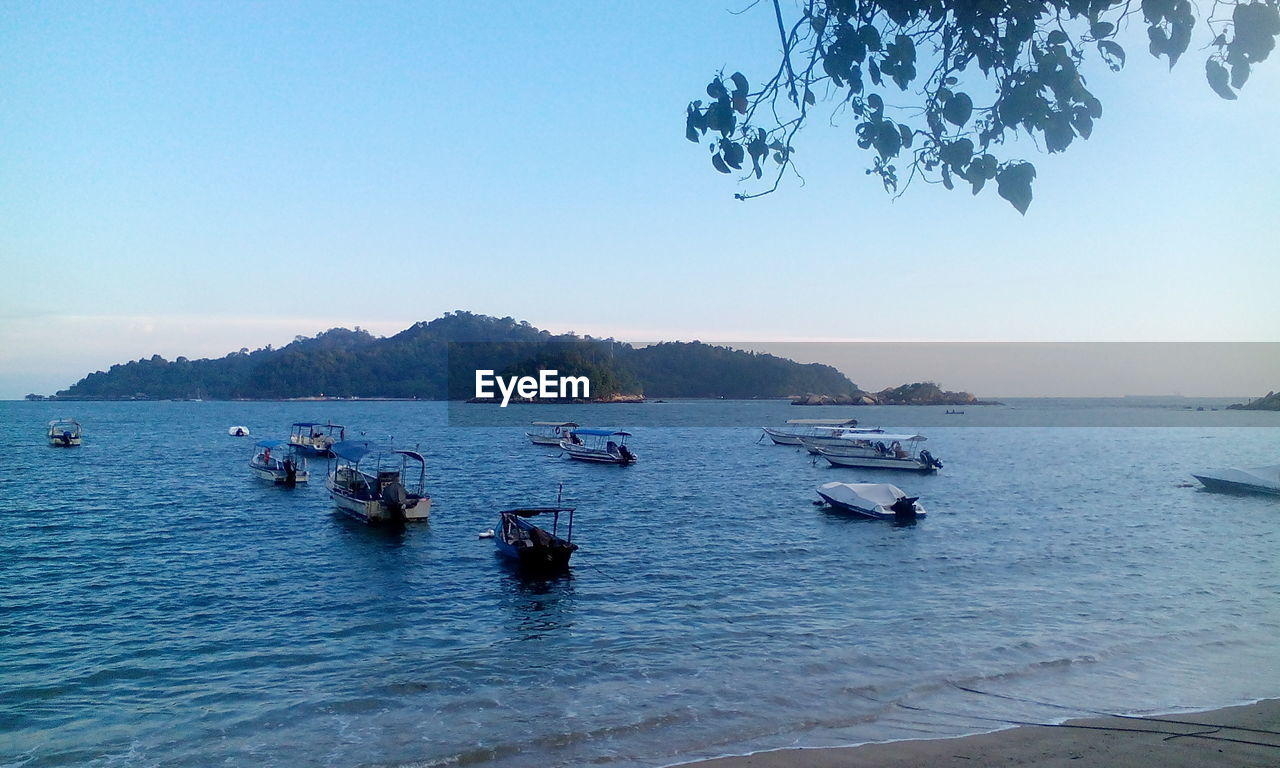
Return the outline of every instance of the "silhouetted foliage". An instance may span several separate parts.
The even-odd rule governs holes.
[[[852,112],[857,145],[874,153],[870,170],[890,192],[898,192],[917,177],[952,188],[966,182],[974,195],[995,180],[998,194],[1024,214],[1031,202],[1036,169],[1030,162],[1006,156],[1003,145],[1021,130],[1051,153],[1065,151],[1076,138],[1087,139],[1102,114],[1102,103],[1088,90],[1082,68],[1096,61],[1117,72],[1125,65],[1126,50],[1114,37],[1133,18],[1146,26],[1149,53],[1174,65],[1188,49],[1198,22],[1191,0],[1143,0],[1134,3],[1111,0],[801,0],[786,3],[770,0],[781,46],[782,57],[771,77],[755,92],[742,72],[717,75],[706,88],[709,101],[695,100],[687,107],[686,136],[692,142],[709,141],[713,168],[729,175],[737,170],[761,180],[770,161],[777,167],[773,185],[764,191],[736,195],[743,200],[774,191],[787,169],[793,169],[796,132],[807,122],[820,97],[837,103],[836,114]],[[1280,0],[1220,1],[1198,20],[1206,36],[1208,85],[1222,98],[1234,99],[1255,65],[1268,57],[1280,32]]]
[[[312,396],[465,399],[474,396],[475,369],[492,369],[501,376],[534,375],[538,369],[557,369],[561,375],[589,375],[593,397],[647,393],[655,397],[780,397],[802,392],[845,394],[858,388],[829,365],[802,365],[785,359],[697,343],[673,343],[637,348],[618,342],[568,334],[554,335],[515,320],[454,311],[430,322],[421,322],[389,338],[377,338],[362,330],[332,329],[313,338],[299,337],[281,349],[241,350],[218,359],[166,361],[158,355],[88,375],[58,396],[86,398],[152,398],[271,399]]]

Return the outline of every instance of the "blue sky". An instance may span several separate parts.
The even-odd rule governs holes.
[[[1193,49],[1173,71],[1146,54],[1143,29],[1128,30],[1129,66],[1117,75],[1096,63],[1086,72],[1106,111],[1091,140],[1049,157],[1022,140],[1022,154],[1039,168],[1035,202],[1025,219],[990,191],[978,197],[919,184],[894,201],[862,172],[870,158],[853,146],[852,125],[815,120],[798,142],[803,185],[791,181],[777,194],[747,204],[733,200],[736,182],[711,170],[704,150],[683,139],[683,109],[719,68],[740,69],[756,82],[773,64],[776,46],[769,7],[731,16],[738,4],[658,1],[499,3],[6,3],[0,6],[0,309],[0,398],[54,390],[109,364],[153,354],[217,355],[346,324],[387,334],[454,308],[517,317],[542,327],[634,339],[779,340],[819,339],[1275,341],[1280,324],[1276,220],[1280,61],[1260,64],[1237,102],[1223,102],[1204,84],[1203,53]]]

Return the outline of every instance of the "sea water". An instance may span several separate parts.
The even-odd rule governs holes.
[[[1222,705],[1280,695],[1280,498],[1214,494],[1195,487],[1189,473],[1199,468],[1280,462],[1280,413],[1201,413],[1116,402],[1022,401],[1013,408],[971,408],[950,427],[937,409],[868,409],[889,428],[929,425],[927,446],[946,466],[933,477],[828,467],[796,449],[759,442],[758,428],[798,415],[784,402],[707,402],[567,407],[511,406],[511,424],[558,418],[630,428],[639,463],[628,468],[582,464],[527,441],[520,427],[459,427],[443,404],[406,402],[0,403],[0,765],[563,766],[597,763],[639,767],[772,748],[944,736],[998,728],[1008,720],[1052,720],[1099,711],[1147,712]],[[336,514],[322,486],[325,461],[312,459],[312,484],[288,489],[255,479],[246,467],[256,438],[285,438],[293,420],[347,424],[348,435],[418,447],[427,458],[432,519],[400,533],[367,527]],[[579,546],[568,577],[524,580],[496,557],[492,540],[479,538],[505,506],[554,503],[562,482]],[[894,482],[922,500],[930,515],[911,528],[854,519],[814,506],[816,486],[832,480]],[[85,423],[82,448],[46,446],[44,424],[65,414]],[[1034,423],[1048,412],[1060,423],[1131,423],[1129,427],[991,426]],[[709,412],[741,426],[702,427]],[[228,425],[249,425],[253,438],[229,437]]]

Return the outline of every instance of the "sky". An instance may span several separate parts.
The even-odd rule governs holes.
[[[1278,236],[1280,60],[1262,63],[1234,103],[1221,100],[1208,89],[1197,44],[1173,70],[1148,55],[1140,26],[1123,32],[1129,62],[1117,75],[1094,61],[1086,73],[1105,110],[1090,139],[1050,157],[1025,139],[1010,148],[1037,165],[1036,199],[1025,218],[990,190],[976,197],[919,183],[894,200],[864,171],[871,158],[854,146],[850,121],[815,119],[796,142],[802,182],[787,180],[778,193],[746,203],[732,199],[739,183],[712,170],[705,150],[684,140],[684,109],[718,70],[740,70],[756,83],[777,59],[771,7],[696,0],[544,2],[533,3],[135,3],[5,2],[0,13],[0,399],[64,389],[86,373],[139,357],[217,356],[346,325],[386,335],[457,309],[527,320],[540,328],[638,340],[1153,341],[1278,341]],[[1199,395],[1242,395],[1228,371]],[[959,389],[943,365],[933,378]]]

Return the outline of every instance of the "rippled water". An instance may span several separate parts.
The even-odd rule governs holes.
[[[779,747],[946,735],[998,727],[990,718],[1055,719],[1093,709],[1140,711],[1216,705],[1280,694],[1279,498],[1216,495],[1184,485],[1199,466],[1280,462],[1280,414],[1240,414],[1251,427],[1050,428],[931,427],[929,448],[947,464],[936,477],[915,477],[817,466],[795,449],[757,443],[758,429],[645,426],[649,406],[578,406],[563,416],[606,426],[634,425],[638,466],[584,466],[527,443],[518,429],[447,427],[444,406],[436,403],[0,403],[0,741],[2,765],[582,765],[656,766],[697,757]],[[247,423],[257,436],[284,437],[291,421],[332,419],[375,437],[419,444],[428,459],[432,522],[397,535],[365,527],[334,514],[320,482],[290,490],[253,479],[246,468],[251,442],[226,436],[227,426]],[[508,503],[552,502],[559,481],[578,510],[571,577],[523,582],[496,558],[491,541],[476,538]],[[911,528],[847,519],[811,505],[817,485],[832,480],[895,481],[926,504],[930,517]],[[743,423],[775,424],[793,415],[784,403],[666,403],[662,423],[696,423],[704,408],[738,409]],[[71,414],[85,423],[85,446],[59,450],[43,445],[44,423]],[[529,406],[514,419],[561,417]]]

